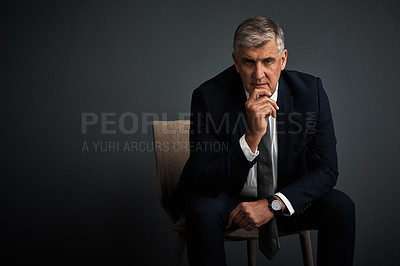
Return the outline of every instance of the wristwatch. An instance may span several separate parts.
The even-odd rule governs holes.
[[[268,201],[268,206],[272,213],[273,212],[275,214],[280,214],[282,211],[282,203],[273,196],[271,195],[266,198]]]

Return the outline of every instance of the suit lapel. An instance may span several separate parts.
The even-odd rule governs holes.
[[[248,123],[247,118],[245,107],[246,97],[245,91],[241,80],[239,74],[236,73],[236,79],[234,83],[235,84],[234,86],[232,95],[233,99],[233,104],[232,108],[234,120],[233,127],[233,131],[231,132],[235,132],[239,135],[237,137],[239,138],[244,135],[247,131],[248,127]]]
[[[289,116],[293,111],[293,101],[290,90],[289,86],[283,76],[282,74],[279,80],[278,97],[277,103],[280,108],[277,113],[277,124],[278,146],[278,188],[279,186],[279,180],[282,180],[282,177],[280,177],[287,161],[288,151],[290,143],[290,136],[289,132],[291,127],[291,124],[289,120]]]

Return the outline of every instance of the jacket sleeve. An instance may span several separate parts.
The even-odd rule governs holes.
[[[312,138],[304,144],[306,173],[294,182],[279,190],[290,200],[296,214],[302,212],[313,202],[321,196],[333,188],[336,184],[338,173],[336,145],[336,140],[334,130],[333,121],[330,109],[328,98],[322,86],[321,80],[317,77],[317,92],[318,102],[316,123],[314,128],[306,130],[312,130]]]

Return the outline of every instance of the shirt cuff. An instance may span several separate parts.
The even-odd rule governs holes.
[[[281,213],[286,216],[290,216],[294,214],[294,209],[290,202],[282,193],[278,192],[274,194],[279,197],[283,202],[285,205],[287,209],[288,213]]]
[[[240,146],[245,156],[248,161],[253,161],[259,154],[258,148],[257,146],[256,151],[254,154],[248,145],[245,139],[245,135],[244,135],[239,139]]]

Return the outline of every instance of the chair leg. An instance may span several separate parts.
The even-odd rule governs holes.
[[[178,233],[177,239],[172,261],[172,266],[180,266],[182,261],[183,254],[185,245],[185,233]]]
[[[256,266],[256,240],[254,239],[248,239],[247,242],[247,248],[248,262],[248,266]]]
[[[314,266],[313,258],[312,253],[311,239],[309,230],[305,230],[307,231],[300,231],[299,234],[301,246],[303,260],[304,266]]]

